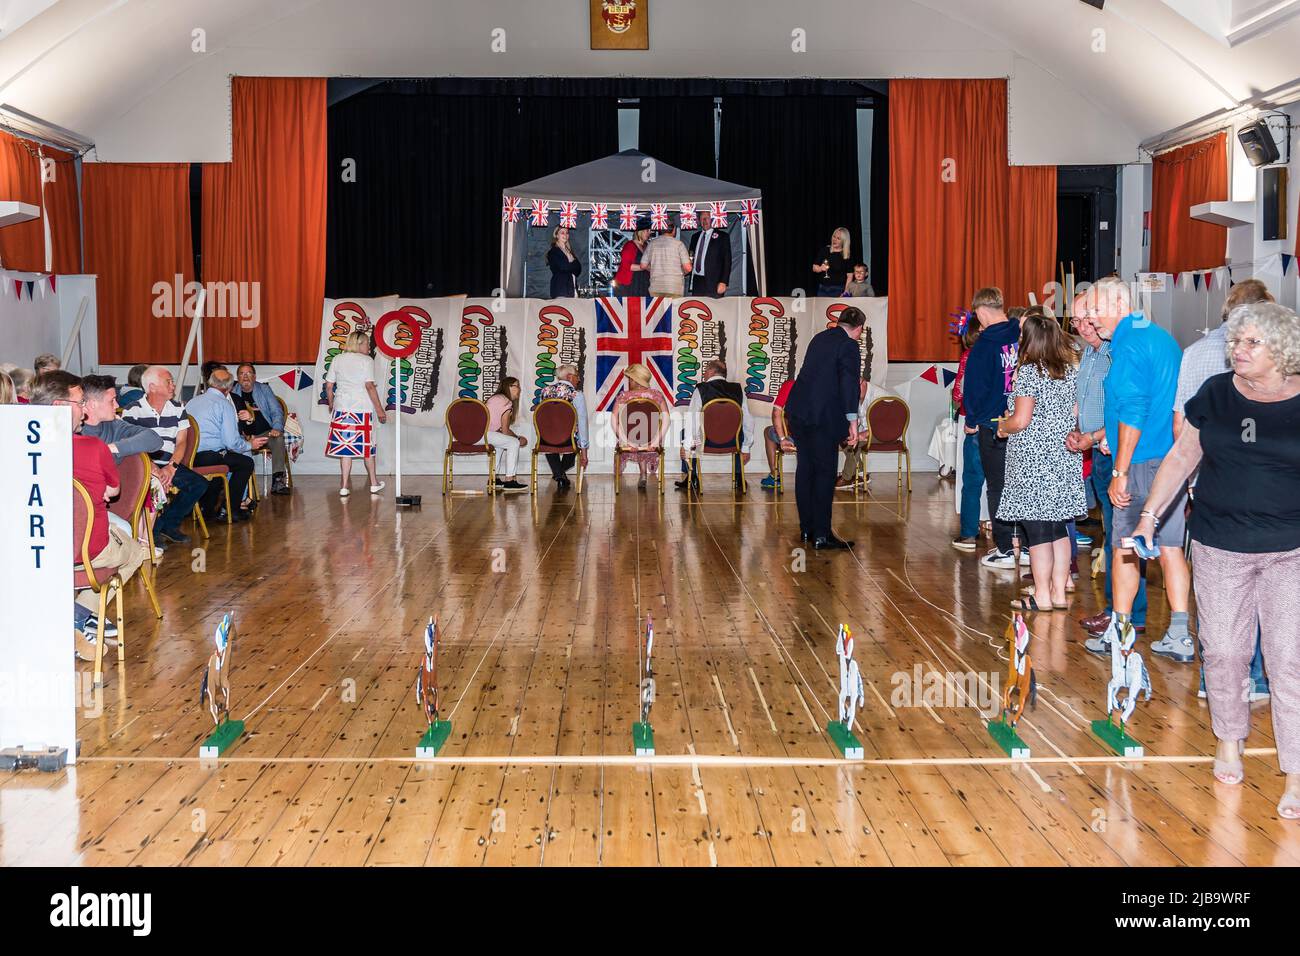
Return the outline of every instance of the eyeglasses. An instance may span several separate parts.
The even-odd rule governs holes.
[[[1240,339],[1228,339],[1227,344],[1229,348],[1234,350],[1240,347],[1241,348],[1248,351],[1254,351],[1265,345],[1264,340],[1257,338],[1244,338]]]

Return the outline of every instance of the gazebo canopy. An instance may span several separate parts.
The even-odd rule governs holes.
[[[761,211],[761,190],[681,170],[633,148],[612,155],[579,165],[503,190],[503,210],[510,199],[519,207],[513,222],[503,213],[501,255],[501,287],[511,297],[524,295],[524,260],[529,217],[528,204],[537,201],[556,204],[551,211],[551,222],[560,202],[576,202],[581,225],[590,225],[591,203],[608,203],[612,222],[621,204],[635,204],[639,211],[647,214],[652,203],[662,203],[675,212],[682,203],[695,203],[701,211],[708,202],[726,203],[729,217],[738,222],[742,200],[754,200]],[[734,272],[741,280],[733,283],[738,289],[744,281],[745,257],[751,257],[759,294],[765,294],[766,280],[761,212],[756,222],[741,226],[749,242],[741,244],[740,230],[733,232]],[[653,164],[653,175],[647,175],[649,159]]]
[[[504,190],[504,196],[532,200],[626,203],[636,202],[640,204],[723,201],[736,202],[743,199],[761,199],[761,192],[757,189],[687,172],[657,160],[638,150],[628,149],[607,157],[586,163]],[[654,162],[653,181],[646,182],[644,161],[648,159]]]

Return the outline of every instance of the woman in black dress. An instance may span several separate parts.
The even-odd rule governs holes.
[[[849,274],[852,270],[851,241],[849,230],[844,227],[839,227],[833,232],[829,245],[822,248],[811,270],[818,276],[817,295],[825,297],[840,297],[844,294]]]
[[[577,297],[577,281],[582,272],[582,265],[571,249],[569,239],[569,228],[557,227],[554,232],[552,242],[547,254],[547,263],[552,273],[550,289],[550,298]]]

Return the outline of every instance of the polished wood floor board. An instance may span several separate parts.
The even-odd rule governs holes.
[[[607,479],[588,483],[582,494],[503,497],[440,496],[435,479],[410,482],[426,506],[396,515],[390,497],[338,499],[331,479],[302,477],[292,497],[267,499],[254,523],[212,527],[212,538],[168,551],[158,577],[164,620],[155,621],[139,584],[128,588],[126,665],[106,664],[106,686],[80,698],[81,761],[61,774],[0,776],[0,865],[1005,866],[1300,865],[1300,827],[1277,818],[1278,773],[1267,703],[1256,704],[1245,786],[1221,787],[1209,774],[1214,742],[1195,667],[1148,656],[1156,697],[1140,705],[1131,731],[1148,749],[1144,761],[1118,760],[1089,731],[1102,709],[1110,662],[1086,653],[1075,618],[1098,609],[1101,583],[1081,576],[1071,612],[1030,618],[1039,701],[1020,728],[1036,760],[1010,764],[986,733],[1006,675],[1005,630],[1017,579],[952,550],[952,486],[925,475],[900,499],[889,474],[876,476],[874,492],[837,500],[835,524],[856,549],[829,557],[799,544],[793,495],[774,497],[753,486],[742,502],[711,480],[701,502],[634,491],[615,497]],[[234,716],[247,722],[247,734],[216,763],[196,759],[212,720],[196,699],[214,628],[227,610],[235,615]],[[867,760],[843,762],[823,729],[837,711],[836,628],[851,627],[867,696],[855,722]],[[413,760],[425,720],[413,693],[425,621],[440,617],[442,713],[454,730],[439,760]],[[647,617],[654,618],[655,758],[632,759],[632,726],[639,718],[639,654]],[[1158,575],[1151,579],[1150,635],[1162,634],[1169,612]]]

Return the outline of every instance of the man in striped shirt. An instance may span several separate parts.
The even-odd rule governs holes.
[[[164,488],[175,488],[176,492],[154,524],[154,539],[166,547],[167,543],[188,544],[190,539],[180,531],[180,523],[209,491],[209,482],[186,466],[177,447],[178,438],[189,427],[184,407],[174,401],[175,385],[173,375],[163,366],[151,366],[140,376],[145,395],[137,404],[123,410],[123,420],[152,429],[163,440],[161,449],[150,454],[157,474]]]

